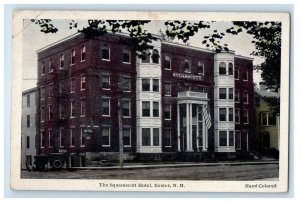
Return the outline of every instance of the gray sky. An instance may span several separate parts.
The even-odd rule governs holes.
[[[54,20],[53,23],[59,30],[56,34],[45,34],[40,31],[40,27],[36,25],[29,20],[23,20],[23,55],[22,59],[23,69],[23,76],[22,89],[25,90],[36,86],[37,70],[37,56],[36,52],[37,50],[66,37],[77,32],[77,29],[70,30],[69,27],[70,20]],[[249,55],[255,50],[254,45],[250,42],[253,40],[252,36],[247,34],[243,32],[237,36],[227,35],[223,38],[221,42],[227,43],[230,49],[235,51],[236,54],[255,58],[254,59],[254,64],[260,64],[263,60],[260,58]],[[189,44],[192,46],[198,46],[196,47],[207,48],[202,44],[203,36],[208,34],[213,33],[213,30],[218,29],[216,30],[225,32],[225,30],[231,26],[231,22],[217,22],[212,24],[210,29],[202,29],[194,36],[190,39]],[[152,33],[157,34],[161,28],[161,30],[166,30],[162,21],[153,21],[144,27],[145,29]],[[87,20],[78,21],[78,27],[80,30],[83,26],[87,26]],[[254,74],[254,82],[260,82],[260,74],[255,71]]]

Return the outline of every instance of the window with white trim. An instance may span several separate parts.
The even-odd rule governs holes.
[[[159,138],[160,135],[159,128],[153,128],[153,146],[159,146],[160,144],[160,136]]]
[[[102,126],[102,146],[110,146],[110,126]]]
[[[243,102],[244,104],[248,104],[249,103],[248,94],[247,92],[243,92]]]
[[[219,146],[227,146],[227,131],[219,131]]]
[[[235,123],[240,123],[240,109],[236,108],[235,109]]]
[[[60,57],[60,69],[64,68],[64,54],[61,54]]]
[[[200,75],[204,75],[204,63],[200,61],[198,63],[198,74]]]
[[[219,99],[226,99],[226,95],[227,91],[226,93],[227,89],[225,88],[219,88]]]
[[[145,117],[150,117],[150,101],[142,101],[142,116]]]
[[[141,62],[144,63],[150,63],[150,51],[148,49],[144,52],[146,53],[143,53]]]
[[[171,133],[171,129],[167,129],[169,128],[165,129],[164,130],[164,137],[165,147],[171,147],[171,144],[172,140],[171,142],[172,138]]]
[[[30,115],[27,115],[26,117],[26,121],[27,125],[26,123],[28,129],[29,127],[30,129],[31,124],[30,123]]]
[[[153,79],[152,82],[153,82],[152,87],[153,92],[159,92],[159,79]]]
[[[53,72],[54,70],[53,59],[51,56],[49,63],[49,73]]]
[[[26,97],[27,105],[27,107],[30,107],[30,95],[29,93]]]
[[[110,76],[106,74],[102,74],[102,88],[105,89],[110,89]]]
[[[49,98],[53,97],[53,84],[49,84],[49,89],[48,94]]]
[[[105,116],[110,116],[110,98],[102,98],[102,115]]]
[[[143,78],[142,81],[142,91],[150,91],[150,79],[148,78]]]
[[[169,56],[165,56],[164,59],[164,69],[169,70],[171,70],[171,58]]]
[[[233,121],[233,108],[228,108],[229,112],[228,111],[229,117],[229,119],[227,120],[232,121]]]
[[[190,60],[186,59],[185,59],[183,63],[183,68],[185,73],[191,73],[191,64]]]
[[[59,104],[59,117],[60,119],[64,119],[65,117],[65,108],[64,104]]]
[[[62,128],[60,128],[59,135],[59,143],[60,147],[64,147],[65,145],[65,140],[64,129]]]
[[[45,108],[43,105],[40,110],[40,118],[41,122],[44,122],[45,120]]]
[[[233,65],[234,64],[230,63],[228,65],[228,73],[229,75],[233,75]]]
[[[45,98],[45,87],[44,86],[40,88],[40,94],[41,100],[44,100]]]
[[[131,78],[127,76],[121,76],[120,79],[120,84],[119,84],[122,90],[122,91],[129,92],[131,91]]]
[[[123,129],[123,145],[126,147],[130,147],[131,145],[131,128],[126,126],[124,126]]]
[[[244,124],[249,124],[249,110],[244,110],[243,113],[243,118]]]
[[[85,90],[86,88],[86,77],[87,76],[83,75],[81,77],[81,90]]]
[[[41,75],[44,75],[46,72],[45,61],[42,61],[41,68]]]
[[[165,120],[171,120],[171,105],[165,105],[164,108],[164,116]]]
[[[234,71],[234,76],[235,80],[239,80],[239,72],[236,68]]]
[[[75,146],[75,139],[74,128],[70,128],[70,146],[73,147]]]
[[[40,131],[40,140],[41,148],[44,148],[45,146],[45,131]]]
[[[243,81],[248,81],[248,72],[246,71],[244,71],[242,75]]]
[[[240,94],[238,90],[235,90],[235,102],[238,103],[240,102],[240,97],[239,99],[240,95]]]
[[[123,50],[123,63],[130,63],[130,59],[131,55],[130,50],[128,47],[125,47]]]
[[[52,129],[48,130],[48,136],[49,134],[48,138],[49,142],[48,145],[49,143],[49,148],[52,148],[54,144],[53,145],[54,142],[52,141],[54,141]]]
[[[80,137],[80,145],[81,147],[85,146],[86,138],[85,140],[84,128],[83,127],[79,129],[81,129],[80,132],[81,130]]]
[[[229,135],[228,140],[229,138],[228,146],[234,146],[234,131],[229,131]]]
[[[235,146],[237,150],[240,150],[241,148],[241,132],[239,131],[235,131]]]
[[[71,93],[75,92],[76,86],[76,79],[75,78],[71,78],[70,83],[70,91]]]
[[[150,146],[151,144],[151,139],[150,128],[142,128],[142,146]]]
[[[156,64],[159,64],[159,58],[160,58],[158,50],[154,49],[153,48],[152,55],[152,62]]]
[[[226,64],[223,62],[222,61],[219,65],[219,75],[226,75]]]
[[[75,63],[75,59],[76,53],[74,49],[72,49],[71,52],[71,65],[74,65]]]
[[[130,117],[131,115],[130,110],[131,112],[130,107],[131,103],[130,100],[124,100],[122,101],[123,105],[122,112],[123,117]]]
[[[153,102],[153,117],[159,117],[159,102]]]
[[[228,91],[229,89],[228,99],[233,100],[233,88],[229,88]]]
[[[166,83],[164,84],[165,90],[165,96],[171,96],[171,83]]]
[[[70,118],[74,118],[75,116],[75,101],[73,100],[71,101],[70,102],[70,109],[71,115],[70,113]]]
[[[80,101],[80,109],[81,113],[80,114],[81,116],[85,116],[86,114],[86,102],[84,98],[83,97]]]
[[[219,121],[226,121],[227,111],[226,113],[227,109],[225,108],[219,108]]]
[[[108,45],[107,44],[103,44],[102,47],[102,54],[101,52],[102,56],[102,60],[110,60],[110,49]]]
[[[81,48],[81,62],[84,61],[85,61],[86,57],[86,47],[83,45]]]
[[[53,120],[54,112],[53,111],[53,107],[54,106],[50,105],[48,107],[48,117],[49,119],[47,120]]]
[[[276,125],[276,115],[274,113],[270,112],[261,112],[260,115],[260,125],[263,126],[272,126]]]

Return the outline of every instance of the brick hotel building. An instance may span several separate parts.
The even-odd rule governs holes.
[[[254,113],[253,66],[251,58],[238,55],[233,51],[217,53],[209,50],[166,41],[159,39],[151,44],[154,48],[149,51],[149,56],[144,59],[137,57],[134,47],[130,47],[130,38],[123,34],[109,34],[91,39],[85,37],[81,34],[76,34],[36,51],[38,55],[37,110],[37,154],[62,153],[69,155],[69,166],[87,166],[94,160],[118,157],[119,147],[119,130],[118,109],[122,110],[122,121],[124,152],[124,157],[128,159],[170,159],[180,155],[213,153],[219,156],[236,156],[240,153],[246,153],[254,149]]]

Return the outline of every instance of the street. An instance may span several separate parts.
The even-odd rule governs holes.
[[[28,179],[118,179],[125,180],[123,179],[134,180],[232,180],[236,181],[251,180],[257,180],[270,179],[275,180],[279,177],[278,166],[277,164],[263,164],[259,165],[238,165],[234,166],[230,165],[206,166],[188,167],[166,168],[155,168],[147,169],[143,168],[116,170],[88,170],[66,171],[67,170],[43,172],[38,171],[30,172],[22,170],[21,173],[21,178]]]

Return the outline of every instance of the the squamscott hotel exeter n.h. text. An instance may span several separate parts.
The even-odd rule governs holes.
[[[127,43],[131,39],[124,34],[108,34],[91,39],[85,38],[83,34],[76,34],[37,51],[38,56],[37,109],[37,129],[36,144],[37,154],[62,153],[67,156],[67,166],[89,166],[94,160],[114,158],[118,159],[120,144],[119,132],[122,131],[123,139],[124,159],[150,160],[195,159],[209,158],[211,156],[222,158],[238,158],[254,150],[255,127],[254,118],[254,104],[253,69],[252,58],[236,55],[234,51],[216,53],[210,50],[162,40],[153,41],[146,58],[139,58],[133,48]]]

